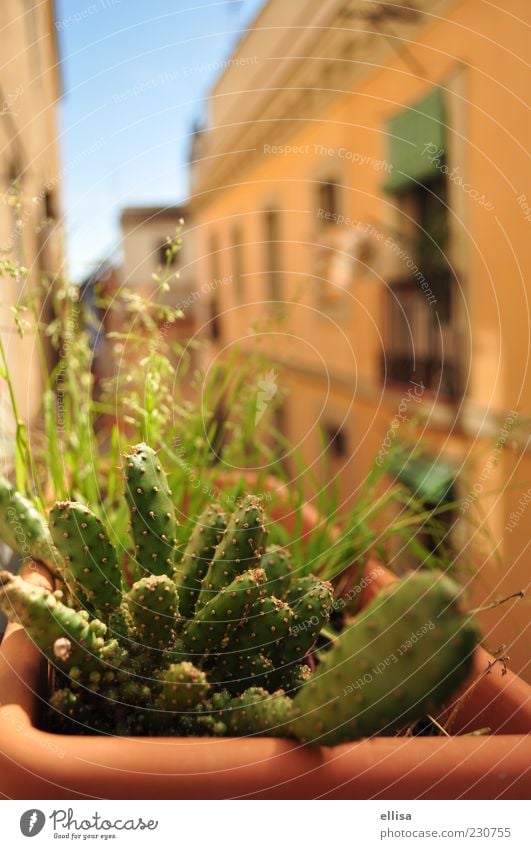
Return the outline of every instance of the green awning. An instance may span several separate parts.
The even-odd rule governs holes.
[[[436,88],[420,101],[413,104],[390,119],[388,124],[389,162],[392,167],[390,175],[384,186],[384,190],[391,192],[399,192],[415,181],[421,182],[437,175],[441,166],[444,162],[445,140],[445,119],[443,93],[440,88]]]
[[[390,469],[403,484],[409,489],[415,497],[431,505],[451,502],[454,498],[452,489],[456,478],[456,471],[451,465],[443,460],[424,455],[420,456],[410,456],[405,450],[402,455],[395,457],[390,465]]]

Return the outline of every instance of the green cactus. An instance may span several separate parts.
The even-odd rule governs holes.
[[[284,548],[276,545],[272,545],[267,548],[261,558],[260,565],[266,572],[267,580],[266,590],[269,595],[283,599],[292,581],[293,569],[293,565],[290,553]]]
[[[100,520],[86,507],[75,502],[59,502],[50,512],[51,535],[40,519],[39,539],[48,538],[68,587],[88,608],[80,611],[63,603],[61,589],[51,593],[8,573],[0,573],[0,604],[11,619],[21,620],[34,642],[56,667],[58,687],[50,699],[50,727],[62,732],[143,735],[273,735],[329,745],[403,726],[442,703],[468,672],[477,638],[474,626],[458,609],[454,584],[429,573],[410,576],[383,594],[324,650],[312,651],[333,607],[333,586],[310,575],[296,578],[288,551],[272,545],[264,553],[265,527],[260,499],[247,495],[228,520],[218,504],[207,507],[198,519],[178,563],[175,540],[176,520],[164,474],[153,450],[140,444],[127,456],[124,471],[139,578],[125,593],[115,551]],[[19,500],[0,480],[0,533],[7,497]]]
[[[37,508],[8,481],[0,475],[0,539],[16,553],[23,557],[30,557],[45,564],[54,575],[59,575],[60,559],[58,553],[55,549],[46,521]]]
[[[227,727],[227,733],[237,736],[249,736],[264,735],[276,737],[288,736],[289,730],[289,724],[293,715],[293,701],[281,691],[271,694],[265,689],[258,687],[251,687],[235,698],[231,700],[221,716]]]
[[[432,572],[421,572],[408,576],[379,595],[340,636],[321,662],[315,675],[296,695],[292,706],[297,713],[290,726],[292,735],[305,742],[314,741],[327,746],[384,731],[388,733],[421,717],[442,704],[469,674],[478,637],[475,624],[460,611],[457,601],[459,589],[453,582]]]
[[[0,573],[0,605],[9,620],[20,622],[25,628],[31,639],[53,664],[64,669],[81,668],[88,673],[95,667],[99,668],[105,663],[119,662],[123,653],[116,640],[104,641],[107,629],[104,623],[77,612],[66,606],[53,594],[41,587],[35,586],[6,571]]]
[[[101,520],[93,514],[91,510],[78,502],[64,501],[55,504],[50,511],[49,519],[51,536],[65,564],[65,579],[75,596],[81,593],[81,598],[86,597],[90,606],[97,616],[108,622],[110,615],[119,607],[122,596],[122,576],[114,547]]]
[[[285,691],[287,695],[292,695],[296,692],[309,681],[312,675],[311,669],[308,665],[304,664],[290,667],[282,671],[279,676],[278,671],[275,675],[275,683],[278,679],[279,688]]]
[[[172,642],[172,634],[174,630],[179,612],[179,596],[174,582],[165,575],[152,575],[139,579],[124,597],[124,612],[127,619],[131,622],[133,634],[144,648],[164,648],[170,646]]]
[[[162,683],[162,689],[156,701],[156,707],[161,710],[177,713],[182,712],[189,712],[199,705],[205,706],[209,691],[209,686],[206,675],[203,671],[198,669],[188,660],[177,664],[172,664],[159,676]]]
[[[254,496],[246,496],[233,514],[222,539],[217,546],[203,583],[195,608],[199,610],[221,590],[228,585],[240,574],[258,566],[266,533],[263,510],[260,500]]]
[[[295,585],[286,596],[287,602],[292,606],[293,618],[289,638],[283,641],[280,650],[284,666],[303,661],[313,647],[320,632],[329,619],[333,600],[333,588],[329,582],[323,582],[310,576],[297,581]]]
[[[258,600],[249,612],[247,621],[236,632],[233,643],[234,647],[248,654],[260,653],[266,656],[272,655],[278,647],[281,641],[289,638],[290,630],[294,614],[288,604],[274,597],[267,597]]]
[[[130,454],[126,454],[125,485],[125,493],[131,515],[131,530],[135,546],[136,569],[139,577],[148,574],[173,576],[176,557],[176,532],[178,525],[165,474],[154,450],[142,443],[133,448]]]
[[[187,736],[198,736],[221,737],[226,735],[228,727],[214,716],[200,712],[188,716],[181,717],[179,731]]]
[[[228,652],[216,658],[214,668],[209,674],[212,681],[228,690],[232,694],[237,694],[243,692],[252,684],[269,689],[271,679],[275,672],[275,668],[271,659],[260,654],[241,654],[237,652]]]
[[[181,615],[187,619],[192,618],[203,580],[214,555],[217,546],[220,542],[227,525],[227,516],[218,504],[208,506],[199,517],[174,576],[174,580],[179,590]]]
[[[93,709],[82,692],[75,692],[68,688],[64,688],[54,691],[49,700],[50,709],[49,711],[50,723],[52,730],[62,733],[84,733],[104,730],[101,718]]]
[[[108,617],[108,631],[110,635],[129,641],[131,641],[134,631],[134,624],[123,599],[123,604]]]
[[[132,679],[120,684],[118,691],[120,700],[125,707],[146,707],[150,705],[153,697],[152,688],[148,684],[144,684],[140,681]]]
[[[307,575],[300,577],[296,577],[292,579],[284,596],[284,599],[294,610],[303,604],[308,594],[315,590],[316,586],[321,581],[313,575]]]
[[[261,569],[252,569],[234,577],[232,582],[219,591],[195,616],[189,623],[181,636],[181,642],[184,650],[194,654],[211,654],[221,647],[230,634],[239,626],[257,600],[262,586],[265,580],[265,572]]]

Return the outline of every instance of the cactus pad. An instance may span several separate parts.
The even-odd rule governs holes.
[[[55,576],[59,573],[60,565],[60,558],[55,548],[45,519],[32,503],[23,495],[6,479],[0,476],[0,538],[15,552],[21,556],[26,558],[30,557],[45,564]]]
[[[209,505],[199,517],[175,574],[174,579],[179,591],[181,615],[188,619],[192,618],[202,582],[207,572],[209,565],[212,560],[217,546],[222,538],[227,526],[227,520],[226,515],[219,505]]]
[[[131,515],[131,530],[135,545],[136,568],[140,576],[149,574],[173,576],[176,556],[176,530],[178,525],[165,474],[155,452],[145,444],[141,443],[133,448],[131,453],[126,455],[125,470],[125,493]]]
[[[266,533],[263,512],[260,499],[253,496],[247,496],[233,514],[222,539],[217,546],[203,583],[197,602],[198,611],[221,590],[229,584],[240,574],[258,566]]]
[[[137,640],[146,648],[163,648],[171,645],[172,636],[179,610],[179,598],[176,587],[172,580],[165,575],[151,575],[136,582],[124,598],[124,606],[126,615],[132,623],[133,633]]]
[[[261,587],[265,580],[265,572],[261,569],[254,569],[237,576],[230,584],[226,586],[205,605],[189,623],[181,638],[184,648],[192,653],[205,654],[214,652],[221,647],[230,634],[239,626],[257,600]]]
[[[96,614],[107,621],[112,613],[119,607],[122,595],[122,578],[114,547],[101,520],[86,507],[78,502],[63,501],[56,503],[50,512],[49,521],[52,538],[65,563],[65,578],[75,596],[79,592],[88,599],[90,605]]]
[[[378,596],[338,639],[319,665],[318,671],[293,700],[298,715],[291,724],[291,732],[301,740],[331,745],[384,731],[389,732],[421,717],[443,703],[470,672],[474,649],[477,643],[477,631],[470,618],[461,613],[457,604],[458,588],[453,582],[430,571],[410,575]]]

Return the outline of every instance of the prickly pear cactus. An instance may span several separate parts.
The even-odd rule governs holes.
[[[259,600],[249,609],[248,619],[236,632],[233,644],[235,648],[241,651],[245,651],[250,654],[260,653],[266,656],[276,655],[281,641],[289,639],[294,615],[288,604],[274,597],[268,596]]]
[[[292,559],[288,550],[278,545],[273,545],[267,547],[261,559],[261,567],[266,571],[267,585],[267,591],[269,595],[279,598],[283,598],[292,583],[293,565]]]
[[[0,588],[3,608],[8,618],[23,623],[28,634],[32,640],[54,665],[65,670],[79,667],[86,671],[120,658],[121,652],[115,640],[106,641],[107,626],[97,619],[90,619],[86,612],[77,612],[63,604],[56,594],[27,582],[20,577],[4,571],[0,573]]]
[[[122,592],[122,575],[117,561],[116,552],[101,521],[85,506],[76,502],[65,501],[56,503],[50,511],[49,520],[51,535],[64,563],[64,579],[74,595],[79,594],[83,600],[87,599],[95,614],[106,621],[120,605]]]
[[[55,576],[60,566],[59,556],[55,548],[45,519],[28,499],[23,495],[8,481],[0,475],[0,539],[15,552],[25,558],[30,557],[44,563]]]
[[[172,578],[175,567],[177,518],[165,474],[155,452],[143,443],[134,447],[131,453],[126,456],[125,481],[125,493],[131,516],[131,530],[135,545],[135,554],[137,573],[141,578],[144,574],[166,575]]]
[[[172,644],[174,631],[177,625],[179,609],[179,596],[174,582],[165,575],[151,575],[138,580],[124,597],[124,606],[132,626],[133,634],[141,644],[147,648],[165,648]]]
[[[265,572],[261,569],[253,569],[236,576],[232,582],[223,588],[205,605],[188,625],[182,636],[182,643],[185,651],[196,654],[206,655],[222,647],[231,634],[238,629],[242,621],[247,615],[258,598],[261,586],[265,580]]]
[[[235,511],[221,540],[217,546],[201,588],[197,602],[198,611],[221,590],[233,581],[238,575],[259,565],[263,544],[266,534],[263,509],[260,500],[254,496],[247,496]]]
[[[104,524],[85,506],[71,501],[58,503],[50,510],[49,527],[30,504],[18,513],[32,529],[33,554],[54,547],[54,561],[66,589],[48,592],[6,572],[0,573],[0,605],[11,620],[19,622],[56,670],[56,689],[50,696],[49,727],[58,732],[136,735],[253,736],[290,736],[302,741],[329,745],[400,728],[441,704],[468,674],[477,637],[475,626],[459,608],[454,583],[431,572],[409,576],[379,597],[337,636],[322,633],[333,607],[333,587],[292,562],[288,550],[273,545],[264,550],[266,534],[262,501],[253,495],[243,498],[229,518],[218,505],[210,505],[199,517],[178,561],[176,550],[176,514],[157,453],[143,443],[133,448],[124,461],[124,482],[134,544],[135,581],[131,587],[122,573]],[[0,481],[0,532],[9,543],[12,527],[5,528],[6,500],[21,507],[23,498]]]
[[[294,708],[298,715],[292,722],[291,731],[298,739],[330,745],[381,732],[388,733],[421,717],[442,704],[469,674],[478,637],[474,623],[459,610],[458,587],[448,579],[430,572],[421,572],[407,577],[381,594],[343,633],[323,659],[316,673],[294,699]]]
[[[196,706],[205,704],[209,691],[209,686],[206,674],[187,660],[180,663],[170,665],[161,675],[162,688],[157,700],[157,706],[162,710],[173,712],[191,712]]]
[[[174,580],[178,588],[180,600],[180,611],[182,616],[188,619],[192,618],[195,610],[196,603],[202,584],[211,561],[227,527],[227,519],[226,514],[218,504],[209,505],[199,517],[181,560],[174,574]]]
[[[281,737],[289,735],[289,726],[293,713],[293,707],[292,700],[281,691],[272,694],[261,687],[251,687],[238,696],[232,699],[222,713],[222,717],[230,733],[235,736],[244,736],[263,735]]]

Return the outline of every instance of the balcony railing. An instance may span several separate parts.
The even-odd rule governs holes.
[[[418,279],[410,278],[392,281],[386,294],[386,301],[384,331],[385,349],[381,364],[382,378],[386,383],[403,385],[414,381],[418,384],[422,384],[425,389],[450,400],[459,397],[458,345],[455,328],[452,318],[452,293],[453,281],[449,275],[438,275],[426,280],[424,289]]]

